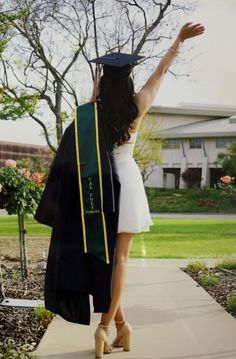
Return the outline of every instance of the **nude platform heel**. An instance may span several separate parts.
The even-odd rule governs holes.
[[[123,324],[120,330],[119,330],[115,339],[113,342],[113,346],[116,347],[123,347],[123,350],[126,351],[130,351],[131,349],[131,338],[132,328],[130,324],[126,321],[121,321],[123,322],[115,322],[118,323],[123,323]]]
[[[95,357],[98,358],[102,358],[103,354],[107,354],[111,353],[112,350],[108,342],[108,337],[104,329],[105,328],[107,328],[108,327],[101,324],[99,324],[96,330],[94,335],[95,341]]]

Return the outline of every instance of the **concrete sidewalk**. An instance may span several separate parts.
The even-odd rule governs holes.
[[[234,213],[172,213],[152,212],[151,214],[152,218],[174,218],[179,219],[177,218],[194,219],[236,219],[236,214]]]
[[[130,259],[129,264],[127,280],[124,297],[124,305],[127,317],[133,328],[131,352],[123,352],[121,348],[116,348],[109,357],[116,359],[221,359],[236,359],[236,320],[228,313],[201,287],[184,272],[180,268],[185,266],[188,260],[170,259]],[[41,359],[85,359],[94,358],[94,340],[93,335],[99,321],[99,314],[92,313],[91,325],[87,326],[70,323],[64,320],[60,316],[56,316],[50,324],[35,353]],[[214,266],[214,260],[205,260],[209,266]],[[116,335],[112,325],[110,339]]]

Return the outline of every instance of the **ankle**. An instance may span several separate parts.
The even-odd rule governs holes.
[[[98,325],[98,327],[103,328],[106,333],[108,333],[110,328],[109,329],[109,325],[108,324],[104,324],[100,322]]]
[[[124,324],[125,322],[125,320],[121,321],[115,321],[116,328],[119,330]]]

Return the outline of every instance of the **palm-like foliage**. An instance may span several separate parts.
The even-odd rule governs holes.
[[[219,153],[217,159],[217,164],[221,166],[224,172],[231,176],[236,176],[236,142],[233,143],[227,147],[227,151],[223,153]]]

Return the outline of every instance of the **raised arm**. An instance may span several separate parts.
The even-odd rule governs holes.
[[[205,28],[199,23],[192,25],[191,26],[192,22],[189,22],[182,26],[177,37],[171,47],[167,51],[141,90],[136,94],[136,98],[139,110],[139,117],[140,121],[145,114],[151,106],[155,98],[159,88],[167,71],[175,58],[177,56],[181,46],[185,40],[199,35],[203,34]]]

